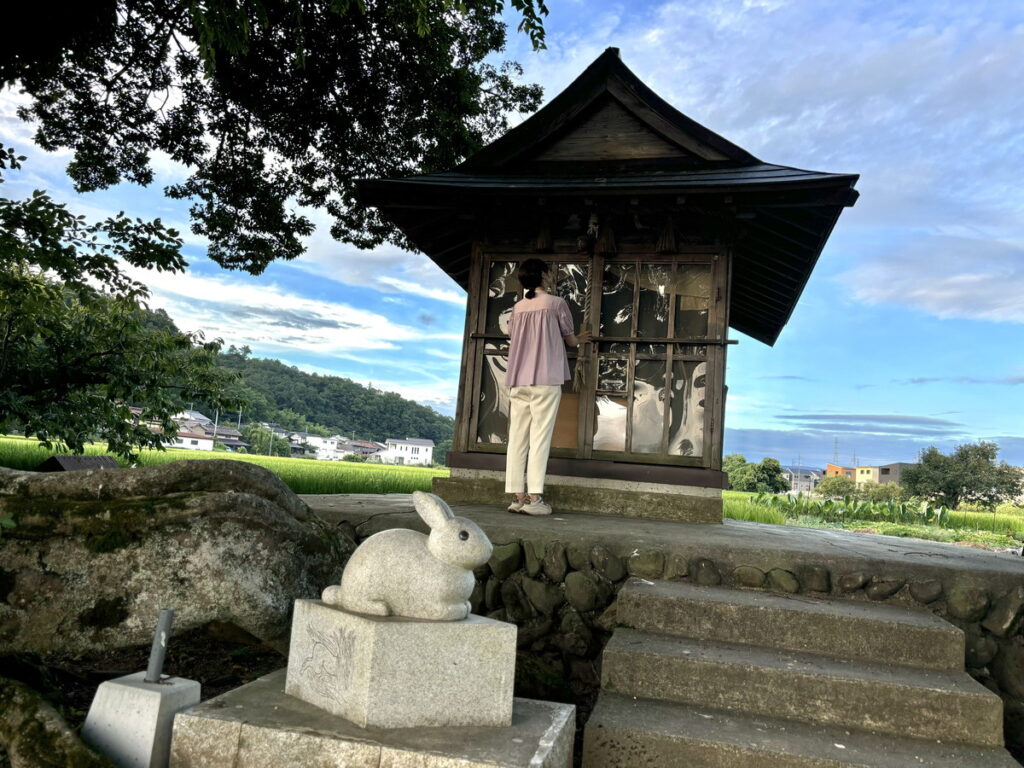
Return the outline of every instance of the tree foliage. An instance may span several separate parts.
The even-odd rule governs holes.
[[[853,479],[845,475],[834,475],[823,478],[819,484],[815,487],[814,492],[822,497],[831,498],[842,498],[853,496],[856,491],[856,484]]]
[[[723,460],[723,470],[727,473],[732,490],[763,493],[780,493],[790,490],[790,485],[783,473],[781,465],[777,459],[766,457],[756,464],[748,462],[742,454],[729,454]]]
[[[314,224],[297,206],[324,209],[333,220],[332,235],[365,248],[387,241],[405,243],[391,225],[356,202],[356,178],[399,176],[451,167],[506,129],[508,114],[536,109],[542,96],[539,86],[519,84],[520,65],[494,59],[505,48],[504,0],[250,0],[102,0],[71,11],[79,25],[52,25],[46,4],[19,4],[19,13],[27,16],[5,43],[9,53],[0,61],[0,84],[18,83],[33,100],[20,114],[38,125],[35,141],[46,150],[71,149],[74,157],[67,170],[78,191],[100,190],[125,180],[148,185],[154,178],[152,158],[157,151],[188,167],[188,179],[165,190],[171,197],[191,200],[192,230],[209,240],[209,256],[222,266],[260,273],[273,259],[298,257]],[[535,47],[543,47],[544,0],[509,0]]]
[[[242,439],[250,445],[249,452],[255,454],[290,457],[291,453],[290,442],[286,439],[275,435],[268,429],[254,422],[250,422],[242,430]]]
[[[132,220],[122,214],[91,224],[37,189],[27,201],[0,200],[0,434],[14,429],[39,438],[47,447],[64,446],[81,453],[87,441],[105,439],[111,452],[128,457],[137,446],[158,446],[176,432],[171,416],[189,399],[203,399],[225,405],[230,401],[224,393],[232,377],[215,365],[220,344],[168,329],[160,317],[149,317],[140,303],[148,297],[145,287],[127,277],[120,268],[121,262],[174,270],[182,268],[178,234],[157,221]],[[18,169],[22,158],[0,144],[0,172]],[[161,426],[163,436],[148,429],[148,421]],[[132,415],[131,405],[142,406],[141,416]]]
[[[454,419],[393,393],[372,389],[346,378],[307,373],[276,360],[251,357],[249,349],[231,347],[218,358],[221,366],[239,375],[239,396],[248,401],[244,419],[278,423],[285,429],[330,435],[339,433],[361,439],[382,441],[389,437],[411,437],[433,439],[437,444],[452,437]]]
[[[903,469],[902,484],[910,494],[930,499],[954,509],[962,502],[968,502],[992,509],[1001,501],[1017,496],[1024,490],[1024,480],[1019,469],[997,460],[999,446],[993,442],[983,442],[958,445],[950,455],[943,454],[934,446],[929,447],[923,454],[919,463]]]

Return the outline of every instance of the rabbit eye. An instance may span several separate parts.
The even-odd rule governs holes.
[[[462,530],[459,534],[459,539],[463,541],[464,541],[468,540],[469,536],[469,534],[466,530]]]

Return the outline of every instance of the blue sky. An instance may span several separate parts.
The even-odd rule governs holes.
[[[607,46],[618,46],[625,63],[663,97],[687,114],[768,162],[826,171],[860,173],[860,201],[844,212],[789,324],[772,349],[741,334],[729,353],[725,451],[818,465],[832,459],[836,439],[841,463],[913,461],[920,449],[979,439],[998,441],[1005,460],[1024,465],[1024,115],[1024,7],[1019,2],[781,2],[771,0],[623,3],[552,0],[546,52],[532,52],[522,36],[512,36],[509,52],[551,99]],[[156,157],[157,180],[150,188],[121,187],[85,196],[75,195],[63,173],[68,157],[44,153],[30,146],[31,128],[14,117],[18,94],[0,93],[0,140],[30,156],[25,171],[4,186],[9,197],[43,187],[89,216],[119,210],[176,223],[186,236],[190,270],[184,275],[137,275],[153,289],[153,306],[166,308],[182,329],[197,330],[312,371],[343,375],[453,412],[465,302],[462,291],[424,256],[386,247],[367,253],[332,241],[323,216],[305,257],[273,265],[260,278],[223,270],[204,259],[204,242],[188,232],[186,204],[164,198],[160,189],[183,175],[172,161]]]

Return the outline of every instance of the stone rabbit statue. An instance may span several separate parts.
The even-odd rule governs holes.
[[[471,611],[469,599],[475,584],[473,570],[489,560],[493,547],[484,532],[470,520],[454,516],[447,504],[436,495],[418,491],[413,493],[413,501],[417,512],[431,529],[429,536],[408,529],[390,529],[375,534],[364,541],[350,557],[339,585],[331,586],[324,590],[322,598],[325,604],[362,614],[448,621],[464,620]]]

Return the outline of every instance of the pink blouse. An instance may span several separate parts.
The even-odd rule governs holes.
[[[505,384],[509,387],[535,385],[560,385],[571,378],[565,344],[562,337],[574,334],[573,320],[567,303],[561,298],[538,290],[533,299],[523,298],[515,304],[509,324],[510,345]]]

